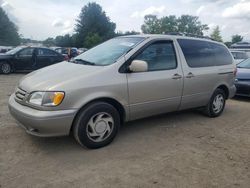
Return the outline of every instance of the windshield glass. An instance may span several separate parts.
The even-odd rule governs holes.
[[[239,64],[238,65],[237,67],[242,68],[246,68],[250,69],[250,58],[248,59],[243,61]]]
[[[19,51],[25,47],[19,47],[21,46],[17,47],[5,53],[6,54],[12,55],[17,53]]]
[[[119,38],[115,38],[107,41],[93,48],[74,58],[73,61],[74,62],[81,64],[96,65],[103,66],[112,64],[116,62],[118,58],[119,58],[124,54],[125,54],[132,49],[139,43],[145,39],[142,37],[121,37]]]

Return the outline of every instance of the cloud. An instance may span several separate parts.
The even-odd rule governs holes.
[[[241,1],[237,3],[232,6],[227,8],[223,11],[222,16],[225,18],[235,18],[246,19],[250,19],[250,1],[245,0],[241,0]]]
[[[0,4],[3,9],[8,10],[13,10],[14,8],[6,1],[1,1]]]
[[[55,19],[52,23],[52,26],[55,27],[64,27],[64,21],[60,18]]]
[[[62,35],[69,34],[74,32],[74,27],[72,26],[67,28],[66,28],[61,31],[61,33]]]
[[[136,11],[133,13],[132,13],[130,17],[133,18],[138,18],[146,16],[144,15],[155,14],[159,14],[163,13],[166,9],[166,7],[162,5],[162,6],[157,7],[153,6],[149,6],[151,7],[145,9],[145,10],[140,11]]]
[[[204,5],[203,5],[199,7],[196,12],[196,16],[197,14],[198,16],[204,11],[205,7]]]
[[[72,23],[68,20],[64,20],[66,21],[62,20],[64,19],[59,18],[55,19],[52,23],[52,26],[56,28],[60,28],[61,30],[60,34],[64,35],[67,34],[73,33],[74,29],[74,27]]]

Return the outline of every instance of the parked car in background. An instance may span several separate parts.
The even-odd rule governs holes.
[[[0,54],[3,54],[11,50],[12,48],[13,50],[13,47],[5,46],[0,46]]]
[[[0,72],[6,74],[8,74],[12,72],[25,71],[30,71],[39,69],[56,63],[61,62],[65,60],[64,56],[53,50],[47,48],[35,47],[26,47],[20,46],[22,47],[17,47],[5,53],[0,55]]]
[[[234,58],[236,64],[238,64],[244,60],[249,58],[249,56],[246,52],[242,51],[240,51],[230,50],[230,51],[232,54]]]
[[[53,65],[37,71],[24,77],[18,85],[15,93],[11,95],[9,102],[10,113],[20,122],[27,133],[38,136],[56,136],[69,135],[71,131],[78,143],[89,148],[97,148],[105,146],[112,142],[118,131],[121,123],[154,115],[193,108],[202,108],[205,114],[211,117],[217,117],[221,115],[224,109],[226,100],[234,96],[236,89],[234,84],[236,69],[232,56],[224,44],[207,39],[165,35],[134,35],[114,38],[99,45],[72,59],[71,63],[64,62],[59,65]]]
[[[88,50],[87,48],[78,48],[78,54],[81,54]]]
[[[235,84],[237,89],[236,95],[242,96],[246,96],[250,97],[250,58],[248,59],[243,61],[237,65],[237,75],[235,80]]]
[[[237,49],[250,49],[250,43],[248,42],[240,41],[242,42],[238,42],[231,45],[230,48]]]
[[[78,55],[79,55],[77,48],[71,48],[59,47],[61,48],[56,48],[55,51],[56,51],[61,54],[62,54],[66,57],[67,56],[69,60],[72,58],[77,56]]]

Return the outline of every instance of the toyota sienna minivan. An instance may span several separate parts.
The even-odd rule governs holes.
[[[12,115],[29,134],[45,137],[68,135],[72,133],[79,144],[88,148],[98,148],[110,144],[115,137],[120,126],[124,122],[164,113],[186,109],[202,107],[203,111],[210,117],[218,117],[223,111],[226,100],[234,96],[236,90],[234,83],[236,68],[233,58],[225,45],[208,39],[166,35],[134,35],[114,38],[99,45],[74,58],[71,62],[65,62],[47,67],[28,74],[21,80],[9,100],[9,110]]]

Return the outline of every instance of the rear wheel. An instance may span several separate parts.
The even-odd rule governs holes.
[[[221,89],[217,88],[211,98],[209,102],[205,108],[204,111],[207,116],[212,117],[217,117],[221,115],[224,109],[226,101],[226,97],[225,92]]]
[[[1,66],[1,72],[4,74],[10,74],[11,72],[11,67],[9,63],[3,63]]]
[[[111,143],[115,137],[119,129],[120,125],[120,117],[118,111],[111,105],[107,103],[103,102],[96,102],[86,107],[83,111],[78,114],[74,122],[73,129],[74,136],[78,143],[88,148],[93,149],[103,147]]]

